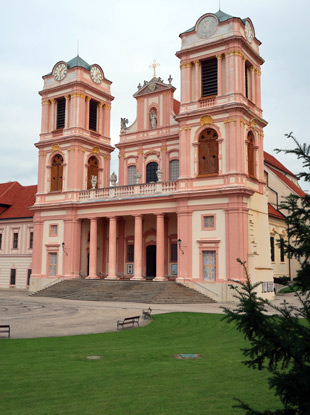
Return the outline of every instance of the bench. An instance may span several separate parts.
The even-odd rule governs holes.
[[[136,316],[132,317],[124,318],[122,321],[118,320],[117,323],[117,331],[121,326],[124,330],[124,326],[126,325],[130,325],[130,323],[132,328],[136,322],[137,326],[139,326],[139,320],[140,316]]]
[[[151,314],[152,310],[150,307],[147,309],[143,309],[142,312],[143,318],[146,319],[148,318],[149,319],[151,318]]]
[[[10,325],[0,325],[0,333],[6,333],[8,334],[8,338],[10,338]]]

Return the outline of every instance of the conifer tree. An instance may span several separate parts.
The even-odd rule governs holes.
[[[285,242],[285,250],[288,255],[297,259],[300,264],[300,270],[298,274],[298,282],[304,291],[295,293],[299,300],[299,307],[292,306],[282,303],[280,307],[271,305],[269,301],[261,298],[257,295],[257,289],[260,283],[252,284],[245,263],[238,259],[243,266],[246,277],[245,282],[235,281],[231,286],[238,301],[237,308],[232,310],[224,308],[226,322],[235,322],[238,329],[249,342],[249,346],[241,350],[246,359],[243,363],[249,367],[258,370],[267,369],[270,373],[269,386],[280,399],[283,408],[273,411],[267,408],[264,412],[257,411],[248,404],[237,399],[238,403],[236,406],[245,410],[245,415],[310,415],[310,293],[309,289],[310,285],[310,220],[309,216],[310,200],[309,195],[302,196],[290,195],[282,204],[281,208],[286,210],[286,216],[289,240],[295,242],[291,244]],[[296,154],[298,158],[302,159],[304,168],[310,168],[310,146],[305,144],[301,145],[290,133],[286,136],[294,140],[297,148],[283,152]],[[310,182],[310,173],[304,172],[297,175]],[[272,307],[275,313],[267,316],[267,306]]]

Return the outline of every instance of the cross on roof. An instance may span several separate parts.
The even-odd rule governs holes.
[[[155,79],[156,75],[156,67],[159,67],[160,66],[159,62],[158,64],[154,58],[152,65],[149,66],[150,69],[153,69],[153,76]]]

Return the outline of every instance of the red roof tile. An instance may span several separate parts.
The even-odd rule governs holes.
[[[276,170],[272,168],[269,169],[275,174],[286,184],[287,184],[290,189],[298,195],[302,197],[304,197],[306,194],[301,188],[291,181],[288,177]]]
[[[264,151],[264,161],[268,164],[269,164],[282,171],[286,173],[292,175],[290,176],[296,177],[295,174],[290,171],[281,163],[273,156],[268,153]]]
[[[29,208],[34,204],[35,200],[35,195],[37,191],[37,185],[27,186],[22,186],[17,182],[1,183],[0,186],[0,220],[3,219],[16,218],[33,217],[33,212]]]
[[[285,216],[277,210],[270,204],[268,202],[268,215],[274,217],[284,220],[285,220]]]

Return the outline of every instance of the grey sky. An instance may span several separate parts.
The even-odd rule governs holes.
[[[154,58],[161,64],[156,73],[166,81],[171,73],[173,79],[172,83],[177,89],[175,97],[179,98],[180,91],[179,62],[174,53],[180,49],[180,33],[192,27],[200,16],[208,12],[216,12],[220,6],[218,0],[165,0],[152,1],[134,0],[110,0],[65,0],[59,3],[34,0],[12,2],[1,1],[0,32],[0,85],[1,89],[0,112],[0,140],[1,144],[0,163],[0,182],[17,180],[24,185],[37,183],[37,151],[33,144],[40,138],[41,99],[37,93],[43,86],[42,75],[50,72],[57,61],[62,60],[68,61],[77,55],[77,39],[79,39],[79,55],[90,64],[97,63],[102,67],[106,77],[112,81],[112,93],[115,98],[112,104],[111,135],[113,144],[118,142],[120,117],[128,117],[130,125],[135,119],[136,106],[133,95],[139,82],[150,79],[153,75],[149,67]],[[310,111],[310,88],[308,79],[310,26],[308,19],[310,12],[310,0],[297,0],[293,3],[288,0],[221,0],[221,9],[229,14],[241,17],[250,17],[254,25],[256,37],[262,42],[261,55],[266,61],[262,68],[262,104],[265,118],[269,123],[265,130],[265,150],[272,154],[275,147],[288,148],[293,144],[283,136],[290,131],[302,142],[309,142],[308,122]],[[296,174],[301,170],[301,163],[293,156],[282,154],[275,156]],[[111,169],[117,171],[117,158],[115,150]],[[310,185],[302,183],[302,188],[310,190]]]

